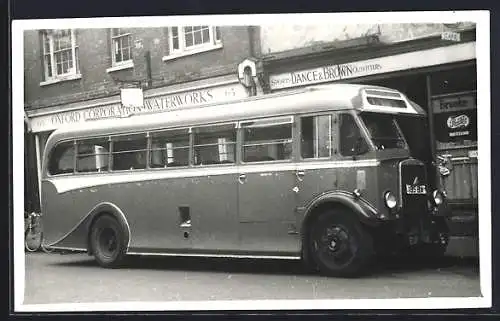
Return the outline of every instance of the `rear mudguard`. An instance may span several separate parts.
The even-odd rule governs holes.
[[[59,248],[57,247],[66,248],[87,249],[90,254],[89,239],[90,230],[93,223],[98,216],[105,213],[112,216],[120,223],[128,249],[130,242],[130,228],[125,216],[119,207],[112,203],[106,202],[102,202],[93,207],[81,221],[67,234],[59,240],[50,245],[55,248]]]

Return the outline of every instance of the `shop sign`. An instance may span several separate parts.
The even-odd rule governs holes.
[[[146,97],[142,106],[138,105],[131,105],[125,106],[120,103],[116,103],[66,112],[62,112],[38,117],[32,117],[31,122],[33,132],[38,132],[52,130],[64,126],[80,124],[89,121],[93,121],[111,118],[121,118],[153,113],[161,112],[210,103],[221,102],[244,98],[248,96],[247,92],[243,86],[238,83],[217,87],[213,87],[196,90],[168,94],[151,97]]]
[[[472,94],[468,95],[460,95],[452,97],[438,98],[433,99],[433,110],[434,114],[442,113],[447,112],[451,112],[476,108],[477,104],[476,100],[476,96]]]
[[[460,42],[460,33],[456,32],[452,32],[448,31],[449,32],[443,32],[441,35],[441,39],[444,40],[458,42]]]
[[[466,43],[406,53],[361,61],[357,61],[343,64],[334,64],[312,69],[301,70],[290,72],[270,75],[270,88],[274,90],[320,83],[337,81],[345,79],[355,78],[378,74],[443,64],[467,60],[475,58],[475,42]]]
[[[464,141],[477,141],[477,111],[475,95],[460,95],[452,97],[433,99],[433,106],[435,127],[436,139],[441,143],[451,143],[460,144]]]

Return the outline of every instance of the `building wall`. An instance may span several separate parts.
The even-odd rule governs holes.
[[[250,55],[252,46],[248,27],[244,26],[234,27],[226,26],[220,28],[223,47],[218,49],[165,61],[161,59],[168,54],[168,35],[167,28],[140,28],[132,29],[133,53],[134,68],[110,72],[105,71],[112,66],[111,55],[110,29],[78,29],[76,35],[77,43],[79,52],[78,57],[81,79],[72,80],[41,86],[43,79],[43,65],[41,49],[41,39],[39,31],[26,31],[24,36],[25,92],[25,108],[40,108],[119,94],[120,84],[112,79],[129,80],[146,80],[147,72],[145,53],[150,50],[151,58],[151,66],[153,82],[152,87],[157,87],[234,73],[236,75],[237,65]]]
[[[381,42],[390,43],[412,40],[423,37],[437,35],[444,31],[448,31],[472,28],[476,24],[467,22],[452,24],[423,23],[391,24],[356,24],[344,25],[340,24],[290,25],[265,25],[260,28],[261,46],[261,53],[262,55],[305,47],[346,40],[372,35],[378,35]]]

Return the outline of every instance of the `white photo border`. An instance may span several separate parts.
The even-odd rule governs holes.
[[[99,18],[53,19],[33,20],[14,20],[12,24],[12,84],[13,172],[15,179],[13,186],[14,276],[14,308],[16,312],[89,311],[154,311],[223,310],[282,310],[313,309],[440,309],[463,308],[488,308],[492,305],[491,208],[490,100],[490,11],[480,11],[446,11],[350,13],[300,14],[223,15]],[[170,302],[131,302],[24,305],[25,266],[23,230],[24,222],[21,213],[24,206],[24,161],[23,116],[24,106],[24,77],[15,75],[24,75],[23,58],[23,34],[24,30],[70,28],[109,28],[123,25],[142,28],[186,24],[190,21],[211,25],[251,25],[284,24],[299,21],[303,24],[318,24],[325,23],[354,24],[357,20],[364,24],[373,23],[442,23],[464,21],[476,23],[477,99],[478,125],[478,186],[480,198],[479,205],[479,260],[481,297],[398,299],[308,300],[281,300]]]

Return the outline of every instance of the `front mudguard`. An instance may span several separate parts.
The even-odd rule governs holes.
[[[361,197],[357,197],[352,193],[341,191],[329,191],[331,192],[326,192],[318,196],[309,203],[305,208],[304,222],[307,223],[312,219],[312,216],[316,214],[318,209],[324,206],[329,207],[341,206],[350,210],[360,221],[362,223],[369,226],[378,226],[382,221],[379,217],[379,212],[367,201]]]

